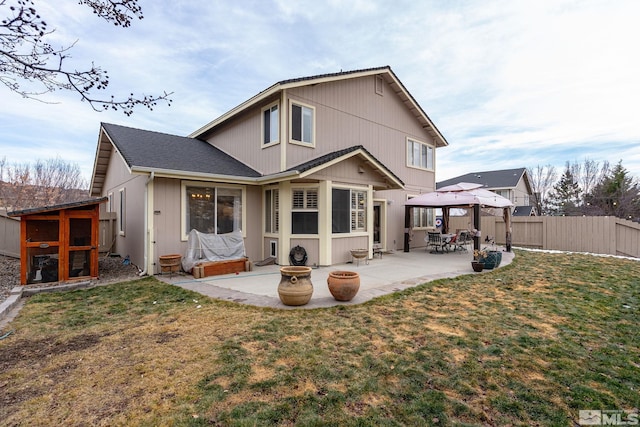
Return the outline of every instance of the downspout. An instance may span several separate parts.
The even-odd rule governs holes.
[[[144,198],[144,228],[145,232],[144,237],[144,243],[143,247],[144,253],[144,268],[139,274],[139,276],[144,276],[148,274],[149,241],[148,218],[149,207],[148,188],[150,183],[154,180],[155,172],[151,171],[145,183]]]

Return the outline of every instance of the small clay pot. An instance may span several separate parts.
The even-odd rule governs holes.
[[[334,271],[329,273],[327,281],[329,290],[334,298],[339,301],[350,301],[358,292],[360,285],[360,278],[358,273],[349,271]]]

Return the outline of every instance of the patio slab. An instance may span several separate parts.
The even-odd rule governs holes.
[[[406,289],[435,279],[454,277],[465,274],[485,274],[491,272],[474,273],[471,267],[472,252],[456,252],[440,254],[433,254],[422,248],[407,253],[403,252],[385,253],[381,258],[377,256],[367,263],[363,261],[312,269],[311,280],[314,290],[310,302],[302,306],[287,306],[280,301],[277,290],[281,278],[279,265],[273,265],[254,267],[253,271],[195,279],[190,274],[156,275],[158,279],[217,299],[258,306],[285,309],[303,308],[308,309],[341,305],[360,304],[379,296]],[[360,288],[356,296],[349,302],[336,301],[330,293],[327,284],[327,279],[330,271],[345,270],[358,272],[360,276]],[[513,259],[515,253],[503,251],[501,267],[509,264]]]

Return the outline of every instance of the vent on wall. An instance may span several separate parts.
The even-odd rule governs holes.
[[[270,243],[270,257],[277,257],[277,241],[273,240],[271,240]]]
[[[383,95],[384,91],[384,80],[382,76],[381,75],[377,75],[376,77],[375,75],[375,90],[376,94],[381,95]]]

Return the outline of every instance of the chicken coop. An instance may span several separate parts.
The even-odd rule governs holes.
[[[21,285],[72,281],[78,279],[93,279],[98,277],[99,231],[100,204],[108,199],[102,198],[10,212],[9,216],[20,217],[20,252],[21,266],[20,281]]]

